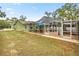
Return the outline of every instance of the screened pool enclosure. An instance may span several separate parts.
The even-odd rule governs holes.
[[[79,20],[67,20],[61,21],[55,20],[50,23],[44,23],[38,27],[39,28],[39,29],[40,31],[42,29],[43,33],[46,34],[51,35],[49,34],[56,36],[57,36],[64,38],[73,39],[78,39],[79,35]],[[40,28],[39,27],[42,26],[42,28]]]

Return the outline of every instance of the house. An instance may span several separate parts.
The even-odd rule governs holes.
[[[53,30],[51,26],[52,24],[52,22],[54,19],[55,18],[44,16],[39,20],[37,22],[39,26],[39,31],[42,32],[47,32],[51,31],[52,33]],[[49,28],[50,28],[50,29],[49,30]]]
[[[36,30],[36,22],[32,21],[27,21],[26,23],[26,27],[28,31],[33,32],[37,31]]]
[[[72,39],[78,39],[79,35],[79,26],[78,28],[79,24],[79,20],[65,20],[59,19],[55,19],[51,17],[48,17],[44,16],[39,20],[37,22],[39,25],[39,27],[42,26],[42,30],[41,29],[40,27],[39,30],[43,31],[42,33],[48,35],[52,35],[53,36],[65,38]]]
[[[43,16],[40,20],[37,21],[37,22],[40,26],[44,26],[42,28],[45,34],[46,33],[53,32],[57,32],[57,30],[60,24],[60,22],[58,21],[61,21],[52,17]]]
[[[16,20],[14,21],[10,21],[11,27],[12,29],[21,31],[22,30],[26,30],[26,21]]]
[[[29,32],[35,31],[36,27],[36,23],[33,21],[28,21],[16,20],[8,20],[9,24],[10,22],[11,29],[22,31],[31,31]]]

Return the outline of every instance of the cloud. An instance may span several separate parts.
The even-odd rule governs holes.
[[[6,11],[7,17],[12,16],[15,14],[14,9],[10,8],[6,8],[5,11]]]
[[[7,12],[8,11],[14,10],[11,8],[6,8]]]
[[[32,9],[38,9],[36,7],[32,6]]]
[[[9,14],[14,14],[15,13],[13,9],[11,8],[6,8],[6,12]]]
[[[10,14],[14,14],[16,13],[12,11],[10,12],[8,13]]]
[[[6,8],[6,12],[10,14],[14,14],[13,9],[11,8]]]
[[[21,5],[23,3],[13,3],[13,5]]]

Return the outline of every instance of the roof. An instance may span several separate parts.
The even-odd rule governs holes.
[[[26,24],[35,24],[37,22],[31,21],[27,21]]]
[[[26,21],[16,20],[8,20],[8,22],[12,25],[16,25],[17,22],[21,23],[23,25],[27,24],[26,23]]]
[[[37,23],[42,24],[47,24],[51,23],[55,21],[58,21],[52,17],[43,16],[40,20],[37,21]]]

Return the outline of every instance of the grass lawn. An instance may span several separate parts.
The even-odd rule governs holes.
[[[69,55],[67,56],[72,55],[79,55],[79,44],[71,43],[67,42],[54,39],[40,36],[31,34],[26,32],[18,31],[3,31],[5,32],[0,32],[0,55],[17,55],[21,56],[19,55],[25,56],[29,56],[27,55],[34,56],[32,55],[38,56],[36,55],[41,56],[39,55],[43,56],[47,56],[47,55],[51,56],[54,55],[52,56],[57,55],[57,56],[62,55]]]

